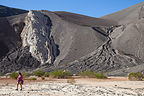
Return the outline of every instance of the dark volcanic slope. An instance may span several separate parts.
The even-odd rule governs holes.
[[[144,27],[143,29],[144,23],[144,3],[141,3],[123,10],[100,18],[115,21],[118,23],[118,26],[115,26],[112,28],[109,27],[106,31],[111,30],[109,33],[108,38],[109,36],[109,41],[103,44],[99,49],[92,53],[70,64],[69,67],[67,66],[63,68],[71,70],[75,72],[78,70],[86,70],[90,69],[90,70],[111,72],[111,74],[112,75],[126,75],[130,72],[133,72],[144,71],[144,69],[136,67],[140,64],[144,65],[144,38]],[[134,69],[138,69],[136,70],[130,70],[131,68]],[[117,73],[116,70],[119,70]],[[74,69],[76,70],[72,70],[72,68]],[[115,71],[113,72],[110,71]]]
[[[0,72],[9,72],[19,70],[32,70],[38,68],[45,68],[46,71],[50,71],[58,69],[68,70],[75,74],[82,71],[87,70],[107,72],[110,75],[126,75],[130,72],[133,72],[133,68],[135,73],[139,71],[144,72],[144,68],[140,68],[144,63],[144,27],[144,2],[136,5],[115,13],[99,18],[90,17],[82,15],[66,12],[52,12],[44,10],[40,11],[29,11],[28,13],[20,14],[24,12],[17,9],[9,8],[1,6],[0,16],[5,16],[0,18]],[[9,14],[5,14],[6,11]],[[18,13],[20,15],[15,15]]]
[[[143,55],[144,49],[143,50],[144,44],[144,38],[143,40],[144,34],[144,27],[143,29],[144,23],[143,25],[144,19],[143,21],[144,15],[144,2],[136,5],[123,10],[109,15],[107,15],[103,17],[102,18],[110,20],[114,20],[118,22],[118,23],[122,25],[120,27],[115,29],[113,33],[110,35],[112,39],[112,46],[120,51],[124,52],[123,53],[131,55],[137,57],[143,61],[144,59],[144,53]]]
[[[108,40],[107,36],[105,35],[104,34],[106,34],[105,30],[104,33],[102,35],[103,31],[97,31],[102,29],[100,28],[95,28],[96,30],[93,29],[94,26],[98,26],[99,23],[97,22],[94,23],[93,21],[95,20],[95,21],[99,20],[98,18],[94,18],[81,15],[65,12],[58,15],[59,14],[51,12],[45,11],[43,11],[43,13],[49,16],[52,22],[53,27],[52,25],[51,33],[53,37],[55,42],[59,47],[60,54],[59,54],[54,63],[56,64],[56,65],[60,63],[61,64],[68,64],[68,63],[78,59],[79,58],[84,56],[92,52],[99,47],[105,42]],[[67,14],[69,16],[64,16]],[[105,29],[105,27],[108,27],[103,25]],[[104,19],[103,22],[104,24]],[[99,26],[101,26],[100,24]],[[109,25],[110,27],[110,24]]]
[[[136,5],[128,8],[115,13],[114,13],[101,17],[103,19],[111,20],[119,23],[120,24],[124,24],[134,22],[137,20],[139,20],[139,19],[144,17],[144,9],[143,5],[144,7],[144,2],[141,3]]]
[[[143,29],[144,23],[144,2],[142,3],[141,3],[123,10],[112,14],[101,17],[101,19],[106,20],[113,21],[117,22],[118,26],[108,27],[106,30],[105,27],[100,27],[100,30],[95,27],[97,32],[103,33],[107,33],[108,41],[104,43],[101,47],[97,48],[94,52],[79,59],[71,63],[67,66],[63,66],[60,68],[64,68],[66,70],[70,70],[74,73],[76,73],[82,70],[91,70],[98,71],[111,72],[110,75],[126,75],[130,72],[139,72],[139,71],[143,72],[144,70],[144,69],[139,67],[139,65],[143,66],[144,62],[144,53],[143,55],[144,49],[144,38],[143,40],[144,34],[144,27]],[[81,19],[77,21],[75,19],[79,17],[74,14],[63,12],[61,12],[56,13],[56,14],[65,20],[72,22],[76,24],[82,25],[82,21],[84,25],[85,20],[89,20],[87,19]],[[85,25],[92,26],[99,24],[103,24],[103,22],[95,24],[93,23],[95,22],[90,22],[90,24]],[[136,70],[131,70],[134,69]]]
[[[61,11],[55,11],[57,12],[53,12],[56,14],[61,17],[61,18],[70,22],[72,22],[76,24],[78,24],[82,26],[94,27],[99,26],[110,26],[118,24],[112,20],[108,20],[97,18],[86,16],[78,14],[72,13]]]
[[[25,25],[24,21],[25,19],[26,14],[27,16],[27,11],[13,8],[6,7],[4,6],[0,6],[0,40],[0,72],[10,72],[18,70],[25,69],[37,68],[40,63],[35,59],[32,57],[28,50],[29,48],[27,47],[23,49],[21,48],[22,44],[21,37],[20,35]],[[19,14],[21,15],[18,15]]]
[[[105,42],[108,40],[107,35],[104,35],[106,31],[102,31],[105,32],[102,35],[102,32],[97,30],[101,30],[102,29],[98,27],[94,29],[94,27],[98,25],[99,24],[98,22],[94,23],[94,19],[96,21],[100,19],[96,18],[93,18],[85,16],[82,16],[82,18],[79,23],[75,23],[75,20],[68,20],[52,12],[47,12],[49,11],[43,12],[42,10],[42,13],[38,11],[30,11],[29,14],[25,13],[26,14],[15,15],[7,17],[3,17],[0,24],[5,23],[2,25],[6,27],[1,27],[1,31],[0,32],[4,37],[8,37],[8,40],[3,39],[0,41],[3,46],[0,51],[5,50],[3,54],[1,51],[1,60],[0,64],[1,72],[9,72],[17,70],[28,69],[32,69],[37,67],[41,64],[40,61],[36,60],[32,55],[38,52],[42,52],[44,50],[38,51],[37,50],[42,46],[45,46],[52,49],[50,49],[50,56],[57,54],[58,55],[55,59],[54,64],[59,66],[59,65],[71,62],[88,54],[92,52],[99,47]],[[45,37],[51,39],[47,41],[51,44],[49,45],[41,45],[43,44],[39,42],[40,46],[33,45],[31,46],[35,46],[30,50],[34,50],[34,47],[39,48],[33,53],[31,53],[29,48],[31,44],[35,41],[30,39],[35,38],[30,36],[35,36],[40,37],[38,36],[42,34],[36,34],[32,32],[36,32],[35,31],[39,33],[41,32],[42,29],[43,30],[43,34],[47,34],[49,31],[51,35],[51,37]],[[32,43],[26,46],[26,48],[22,46],[23,38],[29,38],[27,39],[28,43]],[[44,24],[43,18],[50,18],[44,26],[37,25],[41,22]],[[78,17],[77,19],[80,19],[81,15],[73,14],[73,15],[69,17],[73,18]],[[104,28],[108,27],[106,26],[110,26],[113,24],[105,25],[104,24],[104,20],[102,20],[103,22],[101,26],[105,26]],[[28,32],[26,36],[21,37],[22,31],[24,35],[24,33]],[[40,40],[37,39],[37,41],[45,41],[43,37],[39,38]],[[58,47],[59,53],[56,52],[55,46],[57,46]],[[85,25],[81,24],[89,21],[90,19],[90,22]],[[38,24],[35,25],[30,25],[35,23],[33,22],[38,23]],[[48,52],[44,52],[45,55]],[[26,22],[31,22],[26,24]],[[48,26],[47,30],[46,26]],[[36,31],[36,30],[40,30],[40,31]],[[49,59],[52,58],[51,56]],[[5,24],[6,22],[7,26]],[[60,14],[63,15],[65,14]],[[10,34],[12,33],[13,35]]]
[[[13,8],[11,8],[4,6],[0,5],[0,17],[5,17],[15,15],[26,13],[29,11]]]

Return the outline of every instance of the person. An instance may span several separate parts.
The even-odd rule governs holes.
[[[15,90],[18,90],[19,83],[21,88],[20,90],[22,90],[23,80],[23,76],[19,71],[19,75],[17,79],[17,89]]]

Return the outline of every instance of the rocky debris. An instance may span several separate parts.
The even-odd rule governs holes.
[[[25,47],[24,49],[18,49],[8,53],[8,56],[7,56],[2,59],[1,58],[0,65],[0,72],[5,73],[16,71],[20,70],[23,71],[28,71],[33,70],[39,67],[40,66],[40,62],[38,61],[33,57],[32,56],[30,52],[29,51],[29,47]]]
[[[109,75],[114,75],[111,71],[117,70],[121,69],[123,71],[116,74],[115,75],[123,76],[128,74],[130,72],[126,72],[126,69],[131,67],[136,66],[143,63],[138,57],[130,56],[126,54],[119,51],[120,50],[112,49],[111,43],[112,45],[112,41],[111,37],[109,37],[109,35],[104,35],[107,36],[109,38],[106,42],[95,51],[73,62],[67,65],[62,65],[56,68],[59,69],[68,70],[74,74],[78,74],[80,72],[86,70],[92,70],[96,72],[102,72],[106,73]],[[113,26],[114,27],[107,28],[107,31],[109,31],[105,33],[113,33],[113,30],[118,27],[117,26]],[[110,71],[111,73],[112,74],[108,74]],[[136,71],[140,71],[140,70],[138,70]],[[132,70],[131,71],[132,73]]]
[[[142,61],[144,60],[144,47],[143,49],[144,45],[144,41],[143,36],[144,38],[144,34],[143,31],[144,33],[143,25],[144,27],[143,21],[144,23],[144,19],[142,19],[138,21],[137,22],[124,25],[123,25],[120,27],[115,29],[110,36],[112,39],[112,46],[113,48],[118,50],[122,53],[129,56],[134,56],[138,58]]]
[[[10,85],[4,86],[0,85],[0,95],[3,96],[35,96],[65,96],[63,95],[70,96],[142,96],[144,95],[143,88],[131,88],[115,86],[112,87],[112,86],[107,87],[103,86],[99,86],[84,84],[71,84],[67,83],[49,82],[43,82],[39,83],[35,83],[29,84],[23,86],[24,89],[20,92],[15,90],[16,86],[12,85]],[[122,85],[125,82],[121,82]],[[132,84],[132,82],[129,82],[129,84]],[[136,81],[135,84],[137,84]],[[105,81],[104,83],[106,83]]]

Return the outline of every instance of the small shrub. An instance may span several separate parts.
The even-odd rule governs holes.
[[[1,73],[0,71],[0,76],[3,76],[4,74],[5,73]]]
[[[136,80],[140,81],[143,80],[144,76],[141,72],[137,72],[135,73],[133,72],[129,74],[128,77],[129,80]]]
[[[80,72],[79,75],[83,77],[85,77],[94,78],[95,76],[95,72],[87,70],[87,71]]]
[[[45,77],[41,77],[42,80],[45,80]]]
[[[32,76],[31,75],[31,74],[27,72],[23,73],[22,73],[24,78]]]
[[[10,78],[15,79],[17,79],[19,74],[15,72],[13,72],[10,74]]]
[[[102,79],[106,79],[107,78],[104,74],[100,72],[98,73],[91,71],[87,70],[89,71],[84,71],[79,73],[80,76],[85,77],[93,78]]]
[[[38,70],[34,72],[34,75],[40,77],[44,76],[45,72],[42,70]]]
[[[95,74],[95,78],[100,79],[106,79],[108,77],[104,75],[104,74],[100,72]]]
[[[65,71],[59,70],[55,70],[57,71],[50,72],[49,76],[50,74],[50,77],[55,78],[66,78],[66,77],[71,75],[71,73],[67,71],[63,72]]]
[[[47,72],[45,72],[44,77],[49,77],[49,73]]]
[[[37,79],[33,77],[33,78],[28,79],[30,80],[37,80]]]

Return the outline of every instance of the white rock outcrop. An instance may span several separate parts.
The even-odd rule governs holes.
[[[22,45],[23,47],[28,46],[29,46],[29,51],[35,59],[36,58],[39,62],[40,60],[41,64],[49,63],[49,64],[53,62],[53,57],[54,59],[53,53],[51,41],[53,41],[50,39],[52,39],[50,35],[51,23],[51,22],[48,16],[45,15],[38,11],[29,11],[29,12],[25,19],[25,26],[21,34],[22,41]]]

